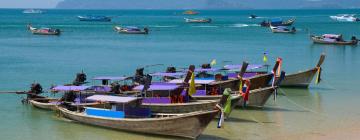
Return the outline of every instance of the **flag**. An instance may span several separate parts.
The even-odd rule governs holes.
[[[278,57],[280,58],[277,58],[277,61],[279,61],[279,65],[277,70],[277,74],[279,77],[281,73],[282,63],[282,58]]]
[[[321,78],[321,67],[318,67],[317,70],[317,74],[315,84],[319,84],[321,80],[320,76]]]
[[[228,95],[228,96],[227,100],[225,104],[224,111],[225,114],[229,114],[231,111],[231,97],[230,92],[231,92],[230,88],[226,88],[223,93],[223,95]]]
[[[243,81],[241,77],[239,87],[239,93],[241,94],[243,90]]]
[[[266,63],[267,63],[268,60],[267,55],[268,54],[264,53],[263,58],[263,62]]]
[[[190,96],[191,96],[196,93],[195,80],[195,75],[193,71],[192,73],[190,82],[189,91],[188,92]]]
[[[212,66],[216,65],[216,59],[213,59],[210,64]]]

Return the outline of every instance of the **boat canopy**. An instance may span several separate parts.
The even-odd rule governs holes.
[[[324,34],[323,37],[326,38],[341,38],[341,35],[331,34]]]
[[[116,103],[129,103],[137,100],[139,98],[133,97],[122,97],[118,96],[102,95],[92,95],[94,96],[90,96],[86,98],[86,100],[93,101],[107,102]]]
[[[241,64],[236,64],[234,65],[225,65],[224,67],[225,69],[234,70],[239,70],[243,67],[242,66]],[[250,70],[257,69],[265,67],[264,65],[260,64],[249,64],[247,68],[247,70]]]
[[[92,78],[94,80],[126,80],[130,78],[131,77],[124,77],[118,76],[120,77],[115,76],[111,77],[113,76],[101,76]]]
[[[214,79],[201,79],[195,78],[195,84],[209,84],[215,81]],[[175,79],[168,82],[169,83],[174,83],[179,84],[183,83],[184,80],[182,79]]]
[[[217,68],[198,68],[193,71],[198,72],[217,72],[222,70],[218,68]]]
[[[178,72],[180,73],[171,73],[161,72],[157,72],[149,75],[153,76],[157,76],[164,77],[164,76],[171,77],[178,77],[183,76],[187,73]]]
[[[283,20],[280,18],[274,18],[270,20],[272,24],[273,23],[282,23]]]
[[[89,86],[70,86],[58,85],[60,86],[56,86],[52,88],[51,89],[51,90],[58,91],[83,91],[91,87]]]
[[[164,90],[168,91],[170,90],[174,90],[180,87],[179,85],[171,84],[152,84],[148,90],[149,91],[160,90]],[[134,87],[133,90],[139,90],[137,91],[143,90],[144,86],[142,85],[141,85]]]

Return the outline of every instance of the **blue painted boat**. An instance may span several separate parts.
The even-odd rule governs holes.
[[[109,22],[111,21],[111,17],[103,16],[96,16],[88,15],[86,16],[78,16],[78,19],[81,21],[87,21],[102,22]]]

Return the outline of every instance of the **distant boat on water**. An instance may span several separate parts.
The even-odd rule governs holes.
[[[186,23],[211,23],[212,21],[212,19],[210,18],[184,18]]]
[[[199,12],[191,10],[186,10],[188,11],[184,11],[183,14],[186,15],[195,15],[199,14]]]
[[[296,33],[296,31],[295,27],[292,27],[291,29],[285,26],[274,26],[270,25],[270,28],[273,33]]]
[[[41,14],[44,12],[42,10],[36,9],[27,9],[22,12],[25,14]]]
[[[145,27],[146,28],[140,29],[139,27],[129,26],[123,27],[119,26],[115,26],[114,29],[116,31],[119,33],[130,34],[147,34],[149,33],[149,29]]]
[[[252,15],[249,16],[250,19],[255,19],[259,17],[257,16],[252,14]]]
[[[295,21],[295,19],[294,18],[284,21],[282,20],[284,19],[279,18],[275,18],[268,21],[265,21],[265,20],[259,24],[264,27],[269,27],[270,25],[273,26],[291,26]]]
[[[28,25],[28,29],[35,35],[60,35],[61,32],[60,29],[46,28],[35,28],[31,26],[33,25]]]
[[[348,22],[353,22],[360,21],[360,18],[357,18],[355,14],[341,14],[334,16],[330,16],[330,18],[337,21]]]
[[[354,36],[353,35],[350,41],[345,41],[342,36],[343,35],[331,34],[325,34],[321,36],[310,35],[312,36],[310,36],[313,42],[318,44],[322,44],[339,45],[357,45],[359,40]]]
[[[78,19],[81,21],[87,21],[102,22],[110,22],[112,20],[111,17],[103,16],[98,16],[88,15],[86,16],[78,16]]]

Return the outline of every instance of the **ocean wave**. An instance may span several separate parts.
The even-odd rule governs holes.
[[[220,26],[208,25],[200,25],[198,26],[190,26],[192,27],[205,28],[218,28]]]
[[[176,25],[151,25],[148,27],[161,28],[168,28],[179,27]]]
[[[234,24],[229,26],[229,27],[240,28],[246,27],[250,27],[261,26],[257,24],[249,24],[237,23],[239,24]]]

